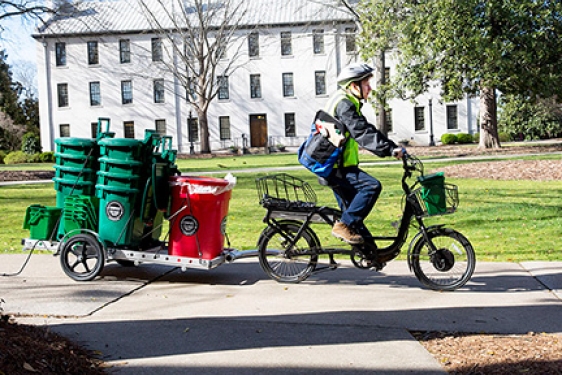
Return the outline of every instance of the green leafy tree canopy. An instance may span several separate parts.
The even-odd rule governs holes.
[[[435,84],[440,88],[443,99],[448,101],[459,100],[465,95],[480,95],[480,118],[481,132],[480,147],[498,147],[496,93],[497,89],[504,94],[521,94],[533,100],[562,94],[561,80],[562,76],[562,38],[562,3],[557,1],[515,0],[431,0],[420,2],[416,0],[401,0],[391,2],[387,0],[363,0],[359,7],[364,27],[362,36],[363,54],[372,56],[389,42],[389,35],[393,36],[394,57],[397,61],[396,77],[391,83],[400,96],[413,98],[427,91],[430,85]]]

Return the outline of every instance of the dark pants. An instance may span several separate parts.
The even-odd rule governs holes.
[[[348,167],[338,172],[334,171],[327,179],[331,186],[338,186],[334,190],[334,194],[342,211],[341,222],[357,231],[356,232],[364,237],[373,237],[368,229],[364,226],[363,222],[374,206],[382,190],[382,185],[378,180],[357,167]]]

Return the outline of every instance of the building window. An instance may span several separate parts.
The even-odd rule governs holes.
[[[387,127],[388,133],[392,133],[393,131],[392,113],[392,109],[386,109],[385,112],[385,119]]]
[[[415,106],[414,111],[415,131],[421,131],[425,130],[425,107],[416,107]]]
[[[131,61],[130,40],[126,39],[121,39],[123,40],[119,40],[120,61],[120,63],[130,63]]]
[[[219,120],[220,140],[230,140],[231,138],[230,118],[227,116],[222,116],[218,118],[220,119]]]
[[[98,133],[97,130],[98,123],[96,122],[91,122],[91,138],[97,138]]]
[[[356,51],[356,32],[355,28],[346,28],[345,31],[345,39],[346,53],[351,54],[355,53]]]
[[[90,100],[90,105],[93,106],[97,106],[101,105],[101,95],[100,82],[90,82],[89,84]]]
[[[58,42],[56,43],[55,44],[56,66],[66,66],[66,44],[63,42]]]
[[[326,90],[325,71],[316,71],[315,74],[315,89],[316,95],[324,95],[328,92]]]
[[[259,33],[255,32],[253,32],[248,35],[248,46],[249,56],[252,57],[259,57]]]
[[[127,138],[135,138],[135,134],[134,123],[133,121],[128,121],[124,122],[124,137]]]
[[[153,81],[153,89],[154,103],[163,103],[165,102],[164,89],[164,80],[162,79],[157,79]]]
[[[162,136],[165,136],[166,134],[166,120],[164,119],[158,119],[160,120],[155,120],[155,128],[156,132]]]
[[[288,56],[292,55],[292,36],[290,31],[286,32],[281,32],[281,55],[284,56]]]
[[[96,41],[90,41],[88,42],[87,43],[88,63],[90,65],[98,65],[99,63],[99,59],[98,42]]]
[[[194,77],[190,77],[189,79],[188,77],[188,85],[186,94],[186,98],[188,102],[195,102],[197,98],[196,92],[195,87],[196,89],[196,80]]]
[[[188,119],[188,134],[189,142],[198,142],[199,140],[199,134],[198,119],[196,118],[191,117],[189,118]]]
[[[70,137],[70,125],[68,124],[60,124],[59,127],[60,137]]]
[[[250,75],[250,84],[251,98],[253,99],[260,98],[262,97],[261,88],[261,81],[260,74],[254,74]]]
[[[152,61],[155,62],[163,61],[162,43],[160,38],[153,38],[152,37],[151,42]]]
[[[447,105],[446,107],[447,119],[447,129],[451,130],[455,130],[458,129],[458,114],[457,105]]]
[[[294,90],[293,73],[284,73],[282,74],[283,84],[283,93],[284,97],[293,97],[294,95]]]
[[[132,104],[133,102],[133,98],[132,81],[128,80],[126,81],[121,81],[121,92],[122,104]]]
[[[229,99],[229,85],[228,76],[220,76],[217,78],[218,84],[218,99],[221,100],[225,100]]]
[[[284,117],[285,119],[285,136],[288,137],[295,137],[296,135],[295,114],[293,113],[285,113]]]
[[[57,84],[58,107],[69,107],[69,103],[68,84],[64,83],[60,84]]]
[[[320,29],[315,29],[317,30],[313,30],[313,48],[314,54],[323,54],[325,53],[324,44],[324,30]]]

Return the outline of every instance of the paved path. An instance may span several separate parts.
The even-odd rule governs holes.
[[[226,374],[331,374],[335,371],[342,374],[445,374],[440,365],[410,334],[410,330],[431,330],[506,333],[549,332],[562,333],[562,262],[478,263],[473,279],[460,291],[442,293],[423,289],[403,261],[392,262],[380,273],[355,269],[346,261],[338,271],[318,273],[299,285],[280,284],[268,279],[254,258],[223,265],[211,271],[190,270],[183,272],[175,268],[147,264],[130,268],[108,263],[99,279],[89,282],[74,282],[63,273],[58,258],[51,255],[33,254],[21,275],[0,278],[0,294],[5,312],[19,315],[19,322],[47,325],[53,330],[102,353],[104,359],[122,374]],[[18,271],[26,258],[26,254],[0,255],[0,273],[12,273]]]

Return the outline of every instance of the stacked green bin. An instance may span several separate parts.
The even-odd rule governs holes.
[[[94,195],[94,190],[96,179],[96,173],[98,166],[98,149],[96,140],[92,139],[76,138],[59,138],[55,140],[56,146],[56,150],[55,154],[56,162],[55,166],[56,174],[53,179],[57,193],[56,200],[56,206],[62,208],[64,207],[65,198],[70,195]]]
[[[421,185],[421,197],[426,207],[428,216],[441,214],[447,212],[445,189],[444,182],[445,178],[443,172],[437,172],[437,173],[425,176],[417,177]]]
[[[64,208],[62,213],[61,222],[58,231],[57,236],[59,240],[70,233],[70,235],[78,234],[83,229],[91,230],[96,232],[97,230],[99,203],[99,199],[94,196],[76,195],[66,196]]]
[[[57,207],[47,207],[36,204],[30,206],[27,208],[24,220],[23,229],[30,229],[30,238],[37,240],[55,240],[55,230],[61,214],[61,208]]]
[[[135,234],[135,218],[138,214],[138,202],[143,160],[143,143],[139,140],[124,138],[103,138],[98,141],[100,148],[100,167],[96,187],[96,196],[100,198],[99,217],[99,226],[98,231],[100,238],[108,243],[117,246],[124,245],[137,246],[141,240],[140,236]]]

